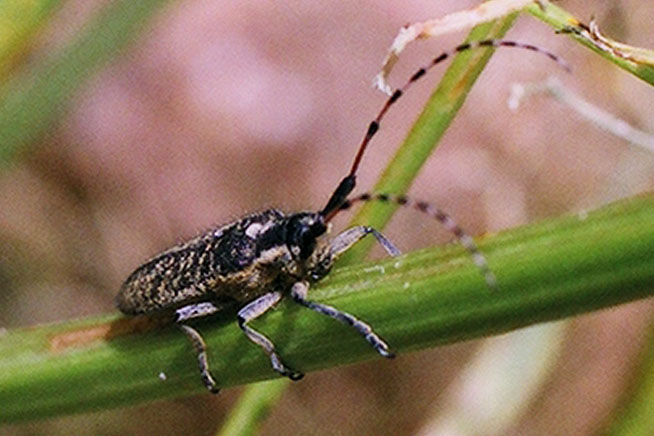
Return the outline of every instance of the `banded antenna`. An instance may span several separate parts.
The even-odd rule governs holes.
[[[375,118],[371,121],[357,152],[348,175],[343,178],[329,199],[328,204],[319,212],[327,223],[342,210],[342,205],[346,203],[347,198],[356,186],[356,175],[363,156],[370,142],[380,128],[381,122],[391,106],[397,102],[410,87],[431,69],[455,54],[474,49],[485,48],[512,47],[532,51],[543,55],[555,62],[569,73],[572,69],[566,61],[549,51],[531,44],[508,40],[496,39],[488,39],[461,44],[451,50],[443,52],[429,63],[416,71],[405,84],[395,90],[387,100]]]

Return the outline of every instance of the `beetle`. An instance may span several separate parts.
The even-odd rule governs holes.
[[[299,379],[304,375],[284,364],[272,341],[248,325],[253,320],[261,316],[286,297],[301,305],[352,327],[383,357],[390,358],[394,356],[388,345],[368,324],[352,315],[330,306],[306,299],[310,286],[327,275],[336,258],[370,233],[392,257],[401,253],[383,234],[368,226],[355,226],[340,233],[330,241],[325,238],[331,220],[340,212],[349,208],[355,202],[376,200],[414,207],[436,219],[455,235],[471,255],[491,289],[496,287],[496,280],[485,259],[472,239],[443,211],[425,202],[413,201],[404,196],[365,193],[349,198],[356,185],[357,171],[369,143],[379,129],[381,121],[388,110],[414,82],[423,77],[428,70],[456,53],[479,47],[516,47],[544,54],[568,69],[567,65],[555,55],[533,45],[504,40],[483,40],[463,44],[434,58],[430,64],[416,71],[406,83],[391,94],[378,114],[370,123],[349,171],[335,189],[322,209],[288,214],[276,209],[250,214],[229,224],[209,230],[193,239],[162,252],[136,269],[123,283],[116,298],[117,308],[125,314],[153,316],[170,313],[174,315],[174,321],[189,338],[195,349],[203,382],[210,392],[216,393],[220,390],[209,368],[206,344],[199,332],[187,323],[191,320],[205,317],[238,305],[238,324],[248,338],[264,350],[276,372],[293,380]]]

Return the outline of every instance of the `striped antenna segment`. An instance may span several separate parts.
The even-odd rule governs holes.
[[[456,222],[453,218],[437,207],[427,202],[413,200],[403,195],[395,195],[376,193],[363,193],[348,200],[340,206],[340,210],[344,210],[349,209],[355,202],[379,201],[389,203],[394,203],[401,206],[411,207],[421,212],[426,214],[437,221],[456,237],[470,255],[473,261],[483,275],[488,287],[492,290],[497,290],[497,280],[494,274],[490,269],[487,261],[485,257],[481,252],[471,236],[464,231]]]

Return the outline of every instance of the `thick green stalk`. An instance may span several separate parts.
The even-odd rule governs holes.
[[[499,333],[540,322],[562,318],[650,296],[654,293],[654,195],[619,202],[590,213],[559,218],[509,231],[478,241],[499,279],[499,291],[490,293],[479,273],[460,245],[437,247],[395,258],[338,269],[312,290],[311,297],[354,314],[371,323],[399,355],[406,352]],[[30,420],[59,414],[84,412],[203,392],[195,357],[185,336],[173,327],[139,332],[117,314],[7,332],[0,340],[0,422]],[[287,302],[253,324],[274,339],[287,364],[300,370],[311,371],[379,357],[356,332],[321,315]],[[208,343],[210,364],[221,385],[227,387],[276,377],[263,353],[243,336],[230,313],[198,325]]]

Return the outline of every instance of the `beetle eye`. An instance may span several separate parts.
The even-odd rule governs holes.
[[[309,258],[315,249],[316,245],[316,239],[326,231],[326,226],[322,220],[315,220],[305,216],[306,217],[295,217],[289,224],[290,224],[287,242],[290,245],[299,248],[299,258],[304,260]]]
[[[312,253],[315,247],[316,243],[316,238],[313,234],[311,227],[303,226],[300,231],[298,239],[298,244],[300,248],[300,257],[303,259],[307,259]]]

